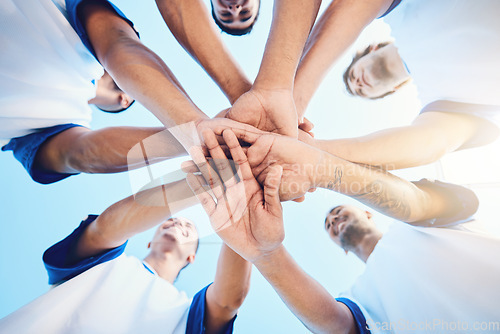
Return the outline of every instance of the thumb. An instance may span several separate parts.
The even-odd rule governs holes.
[[[281,181],[283,170],[282,166],[277,165],[270,168],[270,170],[264,182],[264,196],[265,206],[268,212],[276,216],[281,216],[282,212],[282,209],[279,196],[279,188]]]

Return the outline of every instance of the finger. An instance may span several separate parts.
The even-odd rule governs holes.
[[[249,131],[245,129],[231,127],[230,129],[238,139],[242,141],[251,144],[249,145],[254,144],[257,140],[264,132],[261,131],[257,132]]]
[[[233,170],[231,161],[227,158],[219,144],[213,130],[205,129],[202,134],[206,145],[212,158],[217,171],[225,187],[230,187],[236,183],[235,174]]]
[[[200,172],[196,164],[191,160],[187,161],[185,161],[181,163],[181,170],[185,173],[200,173]]]
[[[283,168],[278,165],[270,168],[270,170],[264,182],[264,198],[265,204],[267,211],[276,216],[282,216],[282,209],[279,196],[279,188],[281,180],[283,173]]]
[[[223,133],[223,137],[226,143],[229,148],[231,155],[237,167],[238,171],[238,175],[244,180],[248,180],[254,178],[246,155],[241,147],[236,135],[232,130],[225,130]]]
[[[301,196],[301,197],[291,200],[298,203],[305,201],[305,196]]]
[[[266,133],[248,124],[238,122],[227,118],[221,119],[223,118],[217,118],[210,121],[200,124],[200,128],[209,128],[213,130],[216,135],[221,135],[225,129],[231,129],[236,130],[240,132],[247,132],[250,134],[255,134],[257,135]]]
[[[223,197],[223,191],[221,182],[217,173],[204,156],[200,147],[195,146],[190,149],[190,155],[196,165],[200,171],[206,182],[211,188],[218,201]]]
[[[314,127],[314,124],[306,118],[304,116],[302,123],[299,124],[299,129],[300,129],[306,132],[310,132]]]
[[[318,189],[316,188],[311,188],[307,191],[310,192],[311,192],[311,193],[316,191]]]
[[[203,186],[198,177],[193,174],[188,174],[186,179],[189,186],[201,204],[203,208],[209,216],[213,215],[216,209],[216,204],[209,192],[204,189]]]

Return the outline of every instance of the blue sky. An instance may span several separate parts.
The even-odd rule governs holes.
[[[2,231],[0,236],[0,319],[48,290],[46,274],[41,259],[44,250],[71,232],[88,213],[99,214],[110,205],[133,193],[128,173],[109,175],[80,175],[52,185],[45,186],[34,183],[11,154],[1,152],[0,167],[3,175],[0,179],[0,202]],[[347,256],[328,240],[323,228],[325,213],[335,204],[355,201],[322,189],[308,196],[304,203],[284,203],[286,231],[285,246],[304,269],[328,289],[333,296],[348,288],[363,269],[362,263],[352,255]],[[317,138],[349,137],[368,133],[379,129],[408,123],[417,113],[418,104],[414,87],[404,88],[401,93],[378,102],[361,100],[347,96],[342,86],[341,74],[353,52],[353,48],[329,74],[313,100],[306,115],[316,125],[315,132]],[[134,22],[144,43],[160,55],[171,69],[194,101],[207,114],[212,116],[230,105],[214,83],[177,43],[162,20],[153,1],[116,0],[115,4]],[[236,333],[306,333],[307,331],[286,307],[258,271],[254,269],[251,290],[236,323]],[[243,37],[223,36],[229,48],[250,78],[254,78],[258,70],[271,20],[272,1],[263,1],[259,20],[251,34]],[[213,279],[220,241],[215,235],[208,233],[202,240],[196,262],[182,273],[176,285],[191,296]],[[159,122],[137,102],[130,110],[117,116],[95,111],[92,126],[96,129],[113,125],[157,126]],[[365,32],[356,46],[361,48],[373,40],[382,41],[388,36],[388,28],[381,22],[377,22]],[[146,245],[152,235],[150,231],[132,238],[125,252],[142,258],[146,253]],[[399,173],[409,178],[435,177],[438,169],[433,165]],[[199,225],[207,226],[208,220],[199,205],[179,214],[193,220]],[[384,229],[391,221],[378,213],[375,218]],[[177,171],[179,159],[166,165],[166,170]]]

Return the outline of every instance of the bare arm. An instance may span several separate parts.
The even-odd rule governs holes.
[[[74,248],[74,253],[69,256],[72,262],[76,262],[81,259],[96,255],[104,251],[121,245],[132,236],[149,229],[164,221],[177,212],[196,204],[197,202],[196,198],[184,180],[140,192],[134,196],[130,196],[114,204],[107,209],[91,224],[86,228],[84,232],[78,240]]]
[[[80,172],[91,173],[110,173],[126,171],[144,166],[145,153],[136,148],[141,141],[147,148],[147,157],[151,163],[179,156],[187,153],[181,145],[165,128],[111,127],[93,131],[83,127],[73,127],[53,137],[41,147],[36,156],[35,164],[43,169],[60,173],[76,173]]]
[[[324,287],[306,273],[293,259],[283,246],[282,246],[273,253],[265,256],[254,262],[255,266],[272,286],[286,305],[301,321],[312,333],[356,333],[353,316],[348,308],[343,304],[336,301]]]
[[[304,116],[307,106],[324,77],[330,68],[341,56],[350,45],[355,41],[366,26],[379,16],[383,14],[390,5],[393,0],[362,0],[358,1],[346,0],[333,0],[315,25],[307,41],[301,61],[298,68],[295,80],[294,97],[297,108],[299,119]]]
[[[208,334],[213,333],[219,333],[236,314],[239,308],[242,304],[249,290],[251,271],[251,264],[242,258],[226,245],[223,243],[218,261],[216,275],[213,283],[207,290],[206,298],[207,308],[205,328]]]
[[[205,114],[195,106],[168,67],[157,55],[141,43],[133,29],[110,9],[98,2],[88,2],[81,8],[79,13],[94,49],[100,62],[120,87],[149,110],[167,127],[207,118]]]
[[[239,183],[233,178],[222,181],[216,176],[226,174],[231,168],[228,160],[224,164],[225,156],[214,135],[204,131],[205,141],[211,156],[218,161],[216,172],[210,168],[204,158],[199,153],[192,155],[204,177],[209,180],[216,200],[204,190],[199,178],[192,174],[188,174],[188,183],[196,194],[210,218],[213,227],[226,244],[256,266],[271,284],[294,314],[311,330],[316,333],[355,333],[354,322],[349,310],[335,301],[323,287],[305,273],[286,252],[281,244],[284,237],[283,217],[278,192],[283,171],[281,167],[274,166],[265,178],[263,190],[258,184],[251,171],[249,162],[236,137],[229,131],[224,131],[223,136],[238,169]]]
[[[232,104],[241,95],[250,89],[252,85],[242,70],[231,55],[221,39],[220,34],[211,18],[208,10],[202,0],[193,0],[189,1],[177,0],[156,0],[157,5],[162,15],[164,20],[177,40],[192,57],[199,63],[218,85]]]
[[[479,132],[489,128],[488,122],[478,117],[459,113],[427,112],[419,115],[411,125],[407,126],[382,130],[362,137],[345,139],[323,140],[315,140],[313,145],[320,149],[342,158],[353,162],[383,167],[385,169],[398,169],[419,166],[436,161],[444,155],[458,149]]]
[[[430,219],[451,216],[460,205],[446,197],[441,193],[397,177],[382,169],[374,167],[353,163],[320,150],[291,138],[269,134],[264,134],[233,129],[238,138],[251,144],[247,152],[248,159],[253,172],[262,184],[272,168],[279,164],[283,169],[283,176],[280,186],[280,200],[288,200],[301,197],[310,189],[320,187],[332,190],[354,198],[367,205],[393,218],[410,223]]]
[[[271,131],[290,136],[297,137],[297,129],[298,123],[297,114],[293,98],[293,87],[296,70],[306,41],[317,14],[321,1],[317,0],[312,1],[292,0],[275,0],[273,15],[273,21],[258,75],[251,90],[240,97],[234,104],[227,116],[232,119],[247,123],[266,131]]]

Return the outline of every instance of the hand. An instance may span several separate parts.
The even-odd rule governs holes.
[[[298,120],[296,110],[291,91],[285,90],[274,90],[252,89],[240,97],[233,105],[226,117],[241,122],[251,125],[261,130],[268,132],[273,132],[297,138],[297,128]]]
[[[252,145],[246,151],[250,166],[257,180],[262,184],[266,178],[271,168],[277,166],[281,166],[283,170],[283,175],[280,186],[280,197],[281,201],[297,199],[305,195],[305,193],[312,190],[315,186],[315,181],[318,176],[320,171],[316,170],[322,159],[323,153],[320,151],[295,139],[278,135],[266,133],[260,134],[233,129],[233,131],[239,139]]]
[[[217,234],[223,239],[225,243],[246,260],[253,262],[269,254],[278,249],[284,238],[284,231],[282,213],[278,192],[282,171],[281,167],[277,166],[270,169],[264,181],[264,189],[262,189],[253,175],[247,159],[236,137],[231,130],[225,130],[222,135],[229,149],[237,171],[238,181],[231,166],[231,161],[227,159],[220,146],[214,133],[209,130],[203,130],[203,137],[214,163],[208,163],[200,148],[193,148],[190,153],[200,172],[201,176],[190,173],[187,178],[189,185],[198,198],[209,217],[212,225]],[[216,200],[203,188],[204,180],[210,185]],[[183,166],[183,169],[193,171],[192,166]]]
[[[213,119],[203,118],[194,122],[190,122],[178,125],[174,127],[168,128],[170,132],[184,148],[188,153],[192,147],[198,147],[202,145],[201,134],[206,129],[211,129],[221,137],[222,131],[227,128],[238,129],[242,131],[258,134],[263,133],[263,132],[247,124],[241,123],[225,118],[215,118]],[[225,111],[221,111],[220,115]]]

